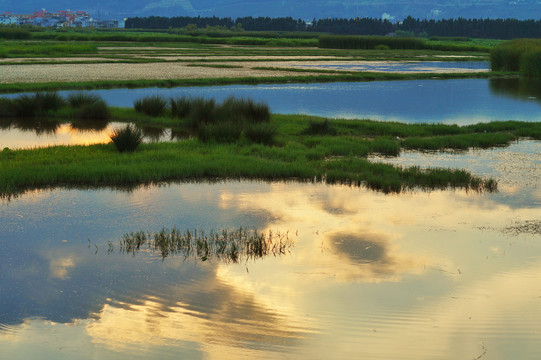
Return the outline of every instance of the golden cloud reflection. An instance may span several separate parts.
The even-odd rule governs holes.
[[[64,258],[55,259],[51,260],[50,265],[50,276],[53,278],[57,278],[65,281],[68,277],[69,270],[75,266],[75,261],[73,257],[62,257]]]
[[[49,132],[43,133],[37,133],[33,131],[28,131],[17,129],[11,129],[8,131],[0,131],[0,141],[3,147],[8,147],[13,149],[20,148],[26,148],[41,147],[57,145],[88,145],[111,142],[109,136],[115,123],[108,125],[105,123],[101,129],[89,129],[79,128],[74,124],[65,124],[55,125],[55,128]]]
[[[425,268],[434,264],[437,260],[425,254],[408,253],[400,249],[401,234],[391,231],[392,226],[405,226],[413,224],[417,221],[415,216],[407,211],[397,213],[390,211],[382,218],[386,221],[381,225],[382,216],[373,213],[374,203],[387,207],[384,203],[393,199],[385,195],[358,191],[347,187],[333,186],[303,186],[275,184],[271,193],[244,194],[234,197],[228,195],[228,206],[235,205],[250,211],[262,205],[274,221],[268,225],[265,231],[279,229],[297,234],[295,239],[296,243],[291,255],[282,260],[289,263],[302,263],[305,268],[303,272],[325,274],[339,281],[360,281],[365,282],[398,281],[403,274],[418,274]],[[352,191],[358,194],[359,198],[351,196]]]
[[[107,126],[104,130],[100,131],[81,131],[81,129],[75,128],[69,124],[62,124],[56,132],[56,136],[58,140],[67,144],[89,145],[94,144],[102,143],[106,143],[110,142],[109,134],[110,134],[112,130],[111,126]]]
[[[326,269],[326,271],[332,271],[340,273],[343,280],[349,281],[377,282],[382,280],[389,281],[396,281],[400,280],[400,275],[406,273],[411,273],[420,274],[426,266],[431,264],[431,260],[426,257],[401,254],[398,247],[392,245],[392,242],[385,238],[380,234],[350,234],[338,233],[325,237],[324,247],[327,248],[334,254],[335,260],[331,266]]]
[[[416,309],[410,311],[411,317],[407,332],[401,322],[379,324],[377,337],[373,337],[366,341],[360,341],[359,345],[368,352],[384,353],[387,358],[398,358],[403,354],[432,354],[416,357],[421,359],[445,358],[433,354],[447,354],[449,358],[464,359],[482,358],[483,354],[487,353],[487,358],[500,359],[514,358],[531,359],[538,357],[541,338],[541,313],[539,309],[541,274],[541,263],[532,266],[516,269],[505,274],[497,274],[457,289],[448,296],[428,303],[421,301]]]
[[[295,347],[312,331],[304,324],[296,323],[255,301],[251,294],[232,290],[212,288],[212,284],[205,284],[211,288],[201,304],[178,301],[171,305],[164,305],[163,299],[148,297],[138,304],[114,303],[106,304],[97,315],[98,320],[86,325],[86,331],[94,343],[115,351],[128,351],[135,348],[155,348],[193,344],[204,353],[206,358],[215,359],[245,357],[250,354],[257,354],[270,349],[274,352],[286,351],[287,347]],[[210,308],[205,305],[207,301],[216,305]],[[222,298],[216,291],[226,296]]]
[[[376,354],[381,357],[398,358],[405,354],[416,354],[411,358],[439,358],[442,353],[454,358],[474,358],[487,349],[497,354],[494,358],[506,358],[498,352],[499,338],[524,339],[521,334],[534,328],[539,333],[539,280],[540,269],[525,264],[525,257],[535,255],[535,247],[516,238],[510,239],[500,231],[502,227],[519,219],[539,219],[539,207],[518,207],[514,204],[502,202],[502,196],[512,196],[503,188],[499,194],[488,195],[455,191],[414,192],[400,195],[386,195],[344,186],[274,184],[268,193],[242,193],[228,197],[228,206],[253,211],[263,209],[270,213],[267,229],[290,231],[297,234],[291,256],[248,264],[249,274],[240,266],[219,266],[218,275],[221,280],[253,294],[263,303],[276,306],[283,313],[301,313],[312,307],[323,313],[332,312],[337,316],[328,323],[323,315],[315,318],[329,337],[319,349],[327,354],[342,354],[336,358],[358,358],[360,354]],[[358,318],[359,324],[354,329],[341,327],[339,315],[326,307],[329,303],[341,307],[349,320]],[[338,301],[328,289],[357,292],[355,304],[342,297]],[[373,304],[368,293],[383,291],[388,307]],[[396,286],[397,292],[388,292],[384,282],[404,282]],[[532,350],[509,345],[519,354]],[[319,347],[315,346],[307,352],[317,357]],[[358,306],[370,310],[358,312]],[[400,309],[394,315],[392,309]]]

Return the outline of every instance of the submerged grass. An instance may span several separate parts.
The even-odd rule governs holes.
[[[170,256],[180,256],[186,259],[197,259],[203,261],[215,259],[227,263],[235,263],[263,258],[270,255],[277,256],[289,253],[294,243],[289,236],[289,232],[284,233],[269,231],[265,233],[259,232],[255,229],[251,230],[241,227],[235,230],[224,229],[220,231],[211,230],[208,234],[203,230],[180,230],[175,227],[171,230],[164,228],[156,233],[140,231],[125,234],[119,241],[119,252],[134,255],[141,251],[157,252],[163,259]],[[110,243],[108,252],[114,252],[114,245]]]

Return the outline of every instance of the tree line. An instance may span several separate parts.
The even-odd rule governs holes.
[[[148,17],[136,17],[127,19],[125,27],[131,29],[178,29],[187,27],[196,28],[206,28],[211,27],[223,29],[254,31],[318,32],[334,34],[355,35],[386,35],[390,33],[408,34],[412,36],[432,36],[507,39],[520,38],[536,38],[541,37],[541,20],[493,19],[467,19],[463,18],[435,20],[417,19],[410,16],[402,21],[392,22],[388,20],[371,18],[336,18],[314,19],[310,22],[290,17],[271,18],[267,17],[240,17],[235,19],[228,17],[224,18],[212,17],[169,17],[152,16]]]

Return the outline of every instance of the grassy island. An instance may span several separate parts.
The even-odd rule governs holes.
[[[133,152],[119,152],[112,143],[87,146],[58,146],[21,150],[3,149],[0,153],[0,195],[7,197],[29,190],[51,187],[126,186],[163,182],[238,179],[314,181],[365,186],[385,192],[399,192],[411,188],[433,189],[455,187],[481,191],[494,191],[497,187],[496,180],[479,178],[463,170],[451,169],[422,169],[418,167],[404,168],[367,161],[367,155],[377,153],[396,157],[403,148],[423,151],[456,150],[502,146],[521,137],[541,139],[541,123],[507,121],[465,126],[433,124],[408,124],[362,120],[332,120],[311,116],[270,114],[265,104],[254,103],[248,100],[229,99],[220,104],[204,99],[191,99],[192,106],[199,110],[186,110],[186,98],[175,99],[153,99],[161,101],[161,110],[152,109],[153,116],[145,114],[144,101],[136,101],[137,110],[128,108],[108,108],[106,114],[109,120],[134,124],[140,128],[169,129],[183,136],[182,140],[171,142],[143,143]],[[94,122],[103,128],[103,121],[77,117],[77,106],[83,106],[72,99],[73,105],[65,101],[54,110],[47,110],[48,122],[86,121],[90,129]],[[33,115],[34,121],[46,119],[38,112]],[[242,107],[250,108],[236,118],[232,114],[240,114]],[[14,119],[5,117],[3,126]],[[26,111],[29,100],[25,97]],[[48,98],[41,94],[38,99]],[[101,105],[100,99],[93,99]]]

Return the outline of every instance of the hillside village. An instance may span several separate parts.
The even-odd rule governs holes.
[[[27,24],[35,26],[52,27],[60,28],[63,27],[83,27],[106,28],[124,28],[124,19],[120,20],[114,19],[94,19],[89,13],[82,11],[60,10],[56,12],[51,12],[43,9],[40,11],[36,11],[31,14],[14,14],[7,12],[0,14],[0,25],[23,25]]]

